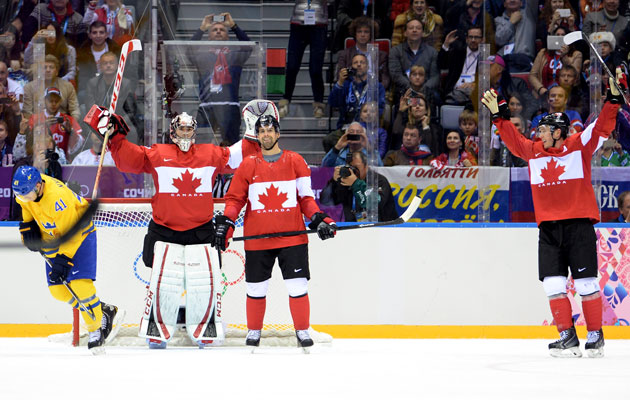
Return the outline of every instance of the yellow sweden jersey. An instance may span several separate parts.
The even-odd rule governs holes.
[[[43,194],[39,202],[23,202],[17,197],[16,201],[22,206],[22,218],[25,223],[34,220],[38,223],[41,232],[43,241],[49,241],[62,235],[74,225],[89,205],[86,200],[72,191],[62,182],[46,175],[42,174],[42,181],[45,182]],[[95,230],[92,221],[85,228],[80,230],[77,234],[57,248],[51,249],[43,249],[46,256],[50,258],[55,257],[58,252],[72,258],[88,234]]]

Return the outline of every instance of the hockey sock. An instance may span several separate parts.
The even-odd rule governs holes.
[[[79,309],[89,331],[95,331],[101,327],[102,319],[102,310],[100,300],[96,294],[96,290],[92,280],[88,279],[79,279],[70,282],[69,284],[84,305],[94,313],[95,318],[94,320],[84,311],[80,307],[77,302],[63,285],[53,285],[49,287],[52,296],[58,300],[68,303],[74,308]]]
[[[310,304],[308,294],[303,295],[298,297],[289,297],[289,304],[295,330],[305,330],[309,328],[310,324],[309,317],[310,319]]]
[[[597,297],[589,300],[582,300],[582,307],[588,331],[596,331],[602,328],[602,301],[601,296],[598,295]]]
[[[264,318],[266,307],[266,297],[258,298],[247,296],[246,305],[247,322],[247,326],[249,330],[262,330]]]
[[[572,327],[573,326],[571,306],[570,302],[568,297],[562,297],[549,300],[552,315],[556,323],[558,332],[561,332]]]

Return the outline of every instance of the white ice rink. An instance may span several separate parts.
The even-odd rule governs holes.
[[[0,343],[0,399],[79,399],[84,400],[107,399],[249,399],[289,399],[293,400],[322,399],[529,399],[630,399],[630,340],[609,340],[606,344],[606,356],[601,359],[553,359],[546,352],[547,340],[436,340],[422,339],[400,340],[353,340],[335,339],[331,346],[316,345],[308,355],[295,348],[259,348],[257,355],[242,347],[204,349],[178,348],[150,351],[145,348],[109,347],[105,356],[92,356],[86,348],[74,348],[42,338],[1,338]]]

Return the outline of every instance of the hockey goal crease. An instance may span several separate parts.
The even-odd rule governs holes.
[[[99,296],[102,300],[126,310],[126,315],[119,333],[109,346],[146,346],[145,339],[138,337],[139,324],[144,308],[147,287],[150,281],[151,270],[145,267],[142,258],[142,246],[148,224],[151,219],[151,210],[150,199],[100,199],[100,204],[92,219],[98,229],[98,265],[96,285]],[[245,308],[246,293],[244,269],[244,257],[243,242],[234,242],[222,256],[222,314],[226,330],[226,339],[223,346],[244,346],[247,331]],[[288,304],[288,297],[279,269],[274,270],[267,297],[267,305],[261,345],[266,346],[293,346],[297,344]],[[87,343],[87,331],[77,311],[73,315],[73,330],[69,333],[49,336],[50,340],[57,342],[65,342],[80,345]],[[198,346],[192,342],[182,326],[169,342],[169,346]],[[316,343],[332,343],[332,337],[326,333],[314,331],[311,327],[311,336]],[[235,236],[242,235],[242,215],[237,219]],[[215,214],[222,211],[224,207],[222,200],[215,200]],[[186,301],[182,296],[182,305]]]

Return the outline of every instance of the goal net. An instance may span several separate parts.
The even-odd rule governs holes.
[[[127,312],[122,327],[117,337],[110,345],[145,346],[145,339],[138,337],[139,323],[144,310],[146,293],[151,277],[151,269],[146,267],[142,260],[142,250],[144,238],[151,218],[151,207],[149,199],[100,199],[101,203],[93,218],[97,230],[98,252],[98,264],[96,284],[98,294],[102,301],[115,305]],[[242,241],[232,243],[222,256],[222,315],[226,330],[226,339],[223,345],[244,345],[247,330],[246,323],[246,291],[244,266],[245,260]],[[267,304],[261,345],[289,345],[296,344],[294,330],[288,304],[288,294],[283,282],[279,268],[274,270],[267,296]],[[50,340],[59,341],[72,341],[76,346],[87,342],[87,332],[77,311],[74,311],[73,331],[69,334],[53,335]],[[196,346],[181,326],[168,344],[172,346]],[[325,343],[332,341],[332,336],[310,329],[314,342]],[[235,237],[242,236],[243,212],[236,221]],[[224,209],[224,202],[220,199],[215,201],[215,215]],[[182,307],[185,303],[185,292],[181,299]]]

